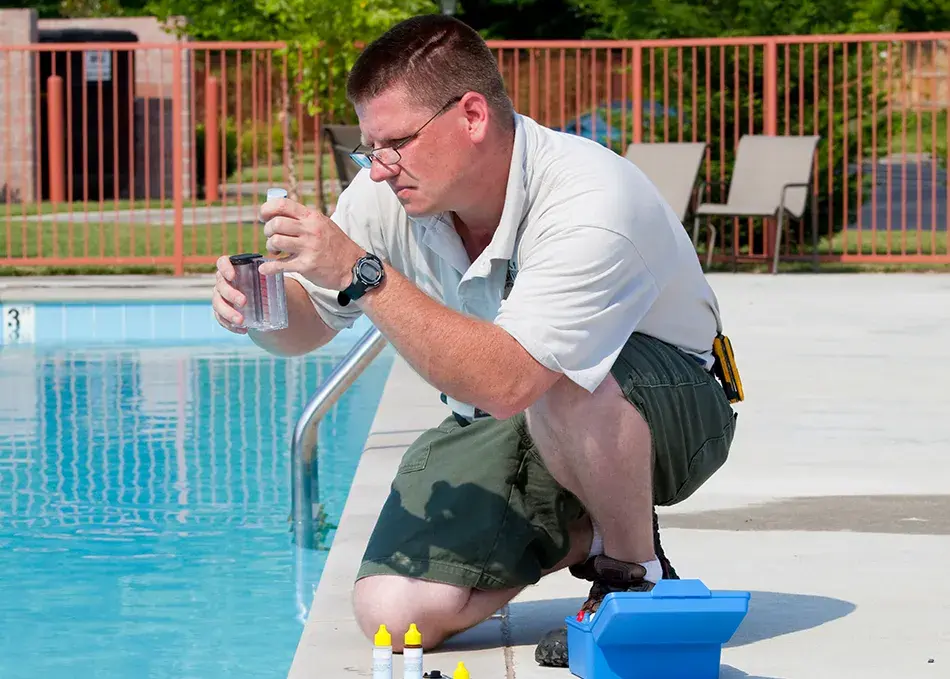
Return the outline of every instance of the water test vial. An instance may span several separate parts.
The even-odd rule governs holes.
[[[229,257],[235,272],[233,286],[246,297],[246,305],[240,311],[244,317],[243,327],[265,332],[288,328],[288,319],[283,272],[266,276],[259,272],[260,265],[269,260],[258,253],[246,253]]]

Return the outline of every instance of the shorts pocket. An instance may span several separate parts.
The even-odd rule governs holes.
[[[725,463],[728,457],[735,432],[737,415],[734,411],[721,435],[706,440],[689,462],[687,475],[685,480],[671,499],[663,505],[675,505],[687,499],[717,472]]]
[[[397,474],[408,474],[421,471],[425,469],[428,461],[431,448],[430,444],[418,446],[413,446],[408,449],[404,455],[397,470]]]

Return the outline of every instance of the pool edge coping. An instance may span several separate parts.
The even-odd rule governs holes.
[[[32,276],[0,276],[0,303],[48,303],[71,302],[79,303],[148,301],[153,302],[185,302],[206,301],[210,304],[215,277],[212,273],[181,276],[139,275]]]
[[[418,376],[404,359],[395,354],[360,460],[354,475],[338,527],[319,582],[314,591],[311,607],[287,675],[288,679],[309,679],[320,672],[341,673],[345,670],[359,672],[371,669],[372,645],[362,634],[355,620],[351,604],[351,593],[363,552],[380,510],[389,495],[390,484],[405,450],[424,430],[443,422],[448,412],[439,399],[437,391]],[[456,651],[455,656],[469,662],[473,653],[482,657],[477,660],[490,662],[504,677],[507,658],[505,638],[496,622],[482,629],[491,637],[490,648],[479,651]],[[398,655],[394,660],[394,676],[398,673],[401,661]]]

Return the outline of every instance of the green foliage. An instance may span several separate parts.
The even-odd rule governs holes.
[[[570,0],[462,0],[458,13],[459,18],[476,30],[486,39],[565,40],[582,38],[595,24],[592,18],[583,14]]]
[[[824,2],[817,0],[724,0],[710,4],[702,0],[648,0],[644,2],[628,0],[568,0],[583,14],[593,20],[598,27],[587,32],[589,38],[648,39],[698,37],[755,36],[900,31],[937,31],[950,29],[950,0],[842,0],[838,2]]]
[[[204,123],[197,123],[195,127],[195,176],[198,198],[204,198],[206,186],[205,179],[205,150],[208,143],[206,129]],[[220,180],[225,181],[237,171],[238,139],[232,124],[228,124],[225,129],[224,142],[225,146],[224,155],[219,162]],[[220,136],[214,142],[220,152],[222,142]]]
[[[199,40],[253,40],[284,41],[288,46],[286,53],[277,55],[280,63],[286,55],[290,81],[297,84],[300,95],[308,105],[311,112],[332,113],[336,119],[347,118],[350,112],[343,87],[345,76],[359,53],[360,45],[373,40],[395,23],[411,16],[436,11],[438,5],[432,0],[235,0],[224,3],[205,3],[198,0],[152,0],[150,8],[160,20],[167,21],[177,17],[187,17],[187,21],[179,22],[175,29],[181,34]]]

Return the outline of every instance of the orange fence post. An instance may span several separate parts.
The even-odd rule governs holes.
[[[218,137],[219,133],[218,124],[219,86],[218,79],[213,76],[207,76],[205,86],[205,196],[208,203],[216,202],[219,198],[219,160]]]
[[[764,60],[763,66],[764,70],[763,114],[764,120],[764,134],[770,136],[777,136],[777,102],[778,95],[777,80],[777,41],[773,38],[767,40],[765,47]]]
[[[633,110],[632,134],[634,143],[642,143],[643,109],[642,45],[636,44],[632,49],[632,87],[631,98]]]
[[[777,107],[778,103],[777,72],[777,41],[773,38],[766,40],[763,63],[764,74],[763,93],[763,122],[764,134],[768,136],[777,136]],[[764,249],[770,260],[774,257],[776,245],[774,229],[775,218],[765,218],[763,222]]]
[[[65,156],[63,106],[63,78],[54,74],[48,78],[47,83],[48,144],[49,152],[48,160],[49,198],[55,205],[65,201]]]
[[[172,158],[174,221],[174,260],[175,276],[184,275],[183,237],[183,174],[182,87],[182,62],[183,54],[180,41],[175,46],[173,54],[172,101],[172,137],[173,151]]]

